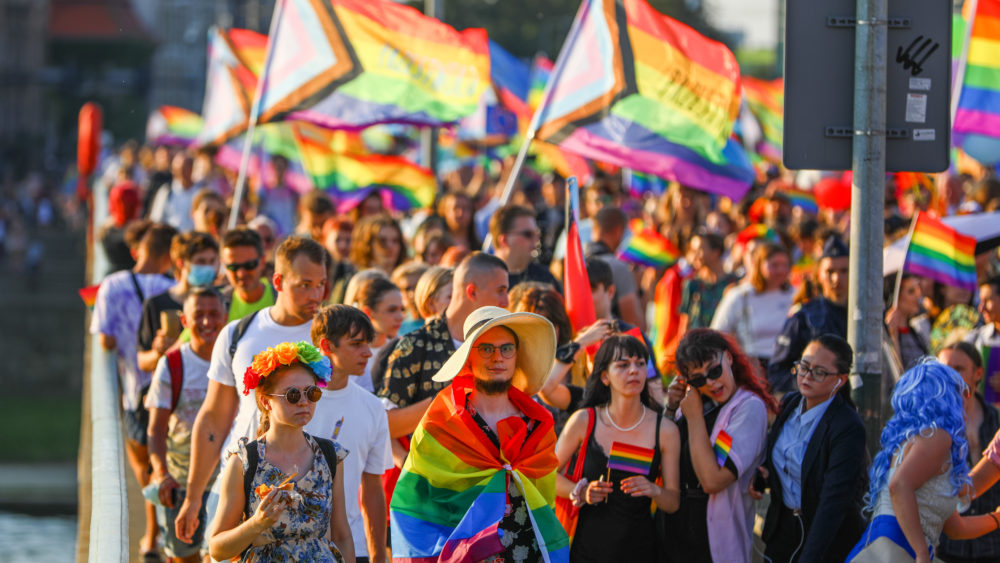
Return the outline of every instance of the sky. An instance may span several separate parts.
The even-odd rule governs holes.
[[[778,0],[703,0],[710,19],[719,29],[729,32],[735,31],[744,33],[743,48],[775,48],[777,41],[777,20]]]

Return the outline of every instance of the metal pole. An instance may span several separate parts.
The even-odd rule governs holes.
[[[430,169],[435,178],[437,178],[438,168],[438,153],[439,131],[439,127],[426,127],[421,130],[421,163]],[[442,20],[444,17],[444,0],[424,0],[424,11],[426,16]]]
[[[853,170],[850,249],[850,277],[848,307],[848,340],[856,353],[851,377],[852,395],[866,424],[868,443],[871,452],[877,452],[883,420],[881,346],[883,334],[882,301],[882,260],[885,181],[887,24],[887,0],[857,0],[854,90]]]

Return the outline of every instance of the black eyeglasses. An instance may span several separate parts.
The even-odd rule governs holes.
[[[794,363],[792,367],[792,374],[803,377],[810,376],[814,381],[819,382],[823,381],[828,375],[838,375],[821,367],[813,366],[801,360]]]
[[[298,404],[304,395],[309,401],[314,403],[319,401],[322,396],[322,391],[318,386],[311,385],[302,390],[295,387],[288,388],[284,394],[267,394],[270,396],[284,397],[289,404]]]
[[[723,374],[722,360],[720,357],[719,363],[713,367],[708,369],[704,374],[689,374],[686,378],[688,384],[696,388],[706,385],[708,380],[718,380]]]
[[[259,259],[255,259],[240,263],[225,264],[225,268],[232,272],[236,272],[242,269],[249,270],[247,271],[256,269],[259,265],[260,261]]]
[[[527,239],[534,240],[540,238],[540,232],[537,230],[524,230],[520,231],[514,231],[509,234],[518,235]]]
[[[496,345],[487,343],[474,346],[478,351],[480,356],[485,359],[492,358],[496,350],[499,349],[501,356],[508,359],[514,356],[516,349],[516,345],[512,343],[503,344],[498,347]]]

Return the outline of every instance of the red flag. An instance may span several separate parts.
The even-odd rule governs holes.
[[[596,317],[590,285],[577,224],[579,217],[579,202],[577,181],[575,177],[570,177],[567,181],[567,228],[566,249],[564,267],[564,291],[567,312],[574,332],[578,332],[596,322]]]

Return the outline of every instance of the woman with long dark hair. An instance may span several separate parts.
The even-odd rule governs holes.
[[[578,521],[570,553],[571,561],[617,561],[627,552],[629,561],[654,561],[656,557],[654,525],[651,515],[651,502],[666,511],[676,510],[679,500],[677,462],[679,451],[679,438],[676,426],[662,416],[650,399],[645,383],[648,352],[644,343],[629,335],[615,335],[605,339],[595,355],[593,371],[587,381],[583,408],[571,416],[555,447],[561,469],[557,477],[557,496],[570,499],[580,508]],[[575,483],[562,473],[568,464],[579,462],[583,456],[582,474]],[[657,478],[662,478],[662,485],[656,485]]]
[[[682,415],[677,420],[681,438],[680,461],[680,479],[681,495],[679,510],[672,514],[658,515],[664,560],[688,563],[719,561],[750,561],[753,539],[753,500],[748,493],[748,487],[764,457],[769,412],[775,412],[777,404],[758,374],[759,364],[744,353],[732,337],[711,329],[696,329],[688,332],[677,346],[676,365],[679,375],[668,388],[667,413],[673,415],[679,409]]]

